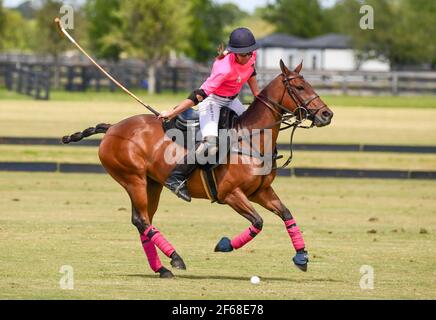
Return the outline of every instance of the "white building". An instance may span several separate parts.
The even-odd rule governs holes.
[[[305,70],[358,71],[390,71],[390,65],[388,61],[378,60],[368,60],[361,63],[356,59],[354,51],[351,45],[350,39],[346,36],[338,34],[329,34],[309,39],[303,39],[296,37],[283,34],[273,34],[259,40],[260,47],[257,52],[257,68],[275,69],[279,68],[279,60],[282,59],[289,68],[293,68],[303,60]]]

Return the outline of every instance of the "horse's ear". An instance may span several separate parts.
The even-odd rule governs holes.
[[[280,66],[282,73],[286,75],[290,73],[289,69],[287,68],[282,59],[280,59]]]
[[[303,59],[300,64],[295,68],[294,72],[298,73],[299,74],[302,69],[303,65]]]

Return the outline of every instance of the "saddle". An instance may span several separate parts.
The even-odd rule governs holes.
[[[185,138],[182,142],[179,138],[175,141],[186,148],[187,144],[186,145],[188,133],[192,133],[195,138],[195,142],[202,142],[202,136],[200,130],[199,119],[199,115],[198,111],[192,108],[190,108],[185,111],[181,113],[171,120],[163,123],[163,128],[165,133],[171,129],[176,129],[180,130],[183,134]],[[229,129],[234,128],[235,123],[237,116],[236,112],[227,107],[222,107],[220,112],[220,116],[218,124],[218,129]]]
[[[163,128],[166,135],[170,137],[174,141],[185,148],[188,146],[188,139],[190,139],[191,146],[202,141],[203,137],[200,131],[199,118],[199,113],[191,107],[171,120],[163,123]],[[218,154],[216,163],[200,165],[202,181],[209,199],[213,202],[217,201],[217,190],[214,169],[225,162],[230,151],[230,143],[227,143],[227,150]],[[222,107],[220,113],[218,125],[218,129],[230,129],[235,128],[235,124],[238,117],[234,111],[227,107]],[[174,139],[173,135],[174,131],[169,131],[172,129],[177,129],[177,134],[183,134],[183,139]],[[218,141],[221,141],[220,136]]]

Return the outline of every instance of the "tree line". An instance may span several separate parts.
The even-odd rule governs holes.
[[[436,0],[337,0],[332,7],[323,7],[319,0],[277,0],[251,14],[243,11],[237,6],[231,3],[219,4],[211,0],[86,0],[82,6],[74,8],[74,29],[69,32],[97,57],[115,61],[125,57],[135,57],[143,59],[151,66],[157,66],[165,61],[171,52],[182,53],[198,62],[210,62],[215,55],[217,46],[227,41],[229,32],[236,26],[246,26],[253,30],[257,38],[276,32],[307,38],[333,32],[349,35],[358,55],[363,59],[382,56],[389,60],[393,66],[405,64],[431,64],[435,67],[436,59],[436,41],[432,40],[436,31]],[[71,47],[66,40],[61,40],[53,24],[53,18],[59,15],[59,10],[63,3],[59,0],[41,0],[38,7],[32,7],[32,1],[25,2],[17,8],[4,8],[2,0],[0,0],[0,50],[9,51],[32,52],[51,55],[55,58]],[[364,3],[374,8],[374,30],[363,30],[358,26],[361,18],[360,8]]]

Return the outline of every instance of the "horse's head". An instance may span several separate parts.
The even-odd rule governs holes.
[[[309,83],[300,74],[302,67],[302,62],[296,67],[294,71],[290,71],[286,66],[282,60],[280,60],[280,66],[282,73],[276,80],[273,94],[281,108],[286,110],[296,115],[301,120],[306,118],[312,121],[315,126],[320,127],[329,125],[333,116],[333,112],[328,107],[320,98]]]

